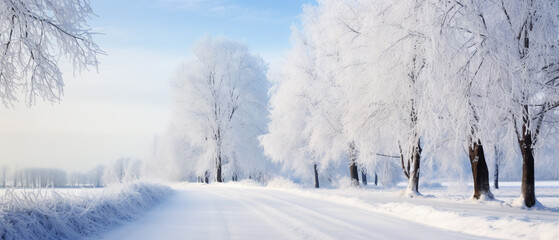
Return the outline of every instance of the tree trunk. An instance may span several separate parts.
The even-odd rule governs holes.
[[[521,189],[524,200],[527,207],[531,207],[536,204],[535,191],[534,166],[534,161],[531,131],[523,127],[523,138],[519,142],[521,150],[523,160]]]
[[[366,174],[364,170],[361,171],[362,184],[365,186],[367,185],[367,178]]]
[[[374,180],[374,185],[377,186],[378,182],[378,177],[376,171],[375,173],[374,177],[375,175]]]
[[[313,164],[314,172],[314,178],[315,188],[319,188],[319,181],[318,177],[317,164]]]
[[[498,153],[498,149],[495,145],[495,163],[494,180],[494,187],[495,189],[499,189],[499,184],[498,186],[499,178],[499,168],[500,156],[501,158],[499,151]]]
[[[355,162],[351,161],[353,162],[350,162],[349,171],[350,169],[350,177],[353,185],[358,186],[359,186],[359,183],[358,170]]]
[[[349,148],[349,163],[350,161],[349,168],[351,181],[353,186],[359,186],[358,167],[357,169],[356,161],[357,157],[357,153],[354,142],[351,142]]]
[[[219,153],[216,159],[216,181],[218,182],[222,182],[222,171],[221,156]]]
[[[414,193],[419,193],[418,188],[419,183],[420,165],[421,150],[422,151],[420,144],[420,139],[417,140],[417,145],[413,147],[412,151],[412,155],[411,157],[412,163],[411,168],[409,174],[410,175],[408,181],[408,190]]]
[[[498,181],[499,177],[499,166],[496,162],[495,166],[494,179],[494,187],[495,189],[499,189],[499,179]]]
[[[493,196],[490,190],[489,179],[489,174],[484,153],[483,146],[479,140],[475,142],[469,144],[469,157],[471,165],[472,173],[474,184],[474,191],[473,198],[479,199],[483,194],[493,200]]]

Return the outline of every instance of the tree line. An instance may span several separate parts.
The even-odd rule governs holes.
[[[473,199],[493,198],[490,188],[485,146],[507,152],[509,162],[518,154],[522,159],[522,196],[527,207],[536,204],[534,181],[534,162],[550,154],[544,148],[557,146],[557,108],[559,104],[559,26],[558,3],[554,1],[525,0],[521,1],[425,1],[419,0],[397,1],[325,0],[304,9],[301,28],[293,32],[293,47],[288,54],[276,92],[272,95],[270,132],[262,138],[265,151],[275,161],[292,165],[304,161],[309,165],[327,165],[337,161],[340,155],[348,155],[351,178],[358,184],[357,167],[367,169],[387,158],[400,165],[408,183],[408,195],[417,194],[421,162],[427,158],[435,159],[443,168],[468,156],[474,185]],[[292,143],[291,151],[277,148]],[[287,128],[293,134],[285,134]]]
[[[173,171],[179,178],[207,182],[210,178],[221,183],[226,176],[234,181],[240,176],[253,178],[264,175],[275,166],[299,175],[312,175],[318,188],[319,175],[341,165],[347,165],[353,184],[359,186],[359,171],[363,177],[383,172],[387,179],[397,168],[408,181],[407,193],[410,197],[419,194],[419,181],[422,166],[429,164],[439,172],[462,166],[465,159],[468,163],[474,185],[473,199],[493,198],[489,184],[488,154],[496,156],[494,178],[498,179],[499,163],[521,164],[522,196],[527,207],[535,205],[535,161],[547,162],[554,166],[551,159],[556,152],[559,97],[559,10],[557,2],[542,0],[506,1],[439,1],[409,0],[401,1],[323,0],[304,7],[300,27],[293,27],[292,47],[286,54],[285,62],[278,71],[263,75],[267,70],[261,60],[248,53],[246,46],[221,38],[202,38],[193,48],[195,57],[178,70],[173,86],[175,99],[175,115],[169,131],[154,158],[180,164],[182,171]],[[273,162],[269,163],[262,156],[262,151]],[[268,97],[262,95],[269,90]]]
[[[107,165],[99,164],[88,171],[84,172],[70,172],[57,168],[42,168],[38,167],[18,168],[12,168],[8,165],[4,165],[0,166],[0,187],[33,188],[58,187],[103,187],[110,184],[129,182],[139,179],[142,174],[142,161],[130,158],[120,158]]]

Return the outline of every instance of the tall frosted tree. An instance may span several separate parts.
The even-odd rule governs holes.
[[[522,196],[526,206],[531,207],[536,204],[535,191],[535,175],[534,164],[536,157],[543,158],[538,155],[536,150],[542,146],[547,133],[556,128],[557,116],[557,107],[559,107],[559,50],[559,38],[559,4],[555,1],[535,0],[512,1],[503,1],[499,3],[499,14],[503,20],[493,28],[504,38],[493,46],[498,51],[506,62],[500,64],[502,77],[499,82],[504,86],[501,100],[510,114],[511,121],[522,157]]]
[[[292,49],[287,53],[285,62],[280,70],[277,74],[273,74],[271,78],[273,85],[270,95],[270,121],[268,125],[268,133],[262,136],[260,140],[266,155],[273,161],[281,164],[286,170],[295,172],[296,175],[305,178],[310,178],[312,171],[314,175],[315,187],[319,188],[318,175],[319,161],[313,156],[312,152],[309,148],[310,132],[309,125],[312,102],[309,93],[311,89],[311,84],[317,77],[315,65],[315,61],[314,48],[309,40],[304,37],[300,31],[293,29],[292,38]]]
[[[311,103],[309,123],[307,127],[310,133],[309,149],[323,166],[340,164],[340,159],[347,159],[350,179],[355,186],[359,185],[358,170],[359,160],[358,155],[360,150],[353,139],[347,135],[344,122],[347,108],[346,93],[344,86],[344,80],[348,77],[344,75],[345,66],[342,57],[348,47],[341,44],[338,37],[348,33],[340,30],[339,14],[344,8],[342,1],[319,1],[318,6],[305,8],[303,19],[303,32],[314,48],[314,60],[315,75],[312,80],[308,95]]]
[[[5,106],[10,106],[17,101],[19,92],[24,93],[27,105],[32,105],[38,97],[50,102],[60,100],[64,85],[61,71],[58,65],[60,57],[64,57],[74,65],[74,72],[91,67],[97,67],[97,55],[102,52],[92,39],[92,32],[86,22],[93,14],[88,0],[1,0],[0,5],[0,98]]]
[[[194,57],[180,68],[173,83],[173,92],[175,100],[175,126],[182,128],[181,132],[185,134],[184,138],[192,148],[197,149],[198,154],[196,166],[198,175],[213,173],[215,181],[222,182],[224,173],[233,179],[244,176],[257,177],[265,171],[266,162],[258,141],[258,136],[264,132],[267,121],[267,95],[268,85],[266,77],[267,66],[261,57],[251,54],[246,45],[229,40],[223,37],[212,38],[206,35],[191,47]]]
[[[499,118],[499,111],[495,107],[488,84],[496,79],[491,62],[486,60],[492,52],[486,41],[493,37],[487,25],[493,11],[491,4],[484,1],[469,1],[461,2],[450,2],[438,3],[434,15],[433,27],[430,34],[433,47],[428,49],[431,68],[428,73],[431,77],[429,83],[429,88],[435,90],[431,96],[430,107],[436,114],[432,118],[443,131],[433,131],[433,139],[452,139],[445,142],[439,140],[440,144],[455,150],[453,159],[462,159],[461,149],[466,149],[471,168],[474,186],[473,199],[493,198],[489,185],[489,174],[483,142],[495,142],[497,131],[503,120]],[[445,102],[445,104],[437,104],[437,102]]]
[[[331,6],[332,29],[330,34],[340,50],[338,81],[344,90],[345,115],[343,122],[348,139],[353,139],[359,151],[361,165],[375,165],[380,158],[401,156],[401,164],[405,175],[409,180],[408,189],[410,194],[418,193],[419,171],[422,148],[423,144],[421,140],[425,130],[425,84],[428,78],[424,72],[427,67],[425,57],[425,48],[429,40],[424,31],[426,5],[421,1],[375,1],[337,0],[337,5],[332,3],[324,6]]]

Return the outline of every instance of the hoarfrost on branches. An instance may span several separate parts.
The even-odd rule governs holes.
[[[92,39],[92,32],[86,22],[93,14],[88,0],[16,0],[12,1],[4,0],[0,2],[0,98],[5,106],[12,106],[14,102],[18,101],[18,91],[25,93],[25,100],[28,105],[33,105],[38,97],[51,102],[60,100],[64,85],[61,71],[58,65],[62,55],[73,64],[75,73],[92,66],[97,67],[97,55],[102,52]]]

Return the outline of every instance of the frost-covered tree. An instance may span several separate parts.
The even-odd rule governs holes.
[[[428,89],[432,89],[430,107],[435,114],[431,116],[435,124],[440,130],[432,132],[432,140],[439,144],[450,145],[449,149],[454,149],[453,159],[462,159],[461,149],[466,149],[470,164],[474,185],[473,199],[493,198],[489,185],[489,175],[483,141],[495,142],[492,134],[496,134],[503,120],[498,118],[499,114],[492,114],[495,110],[490,91],[487,87],[488,83],[495,80],[490,61],[486,61],[489,51],[486,40],[492,36],[486,23],[487,15],[491,16],[492,8],[483,1],[441,2],[435,4],[434,18],[432,23],[431,37],[432,47],[428,48],[430,81]],[[436,104],[442,102],[446,104]]]
[[[104,168],[103,179],[103,184],[108,185],[106,184],[111,184],[129,182],[139,179],[140,177],[142,162],[141,160],[129,158],[119,158],[112,163],[108,166]]]
[[[185,133],[181,132],[181,129],[188,130],[176,126],[176,122],[172,121],[169,125],[164,134],[155,137],[152,152],[143,166],[142,176],[151,179],[161,179],[169,181],[195,181],[196,173],[195,159],[199,156],[198,149],[193,148],[185,138]]]
[[[213,38],[206,36],[197,42],[192,49],[194,57],[180,68],[173,83],[173,92],[175,100],[176,115],[175,124],[179,127],[189,145],[199,153],[196,159],[196,171],[201,176],[212,172],[217,182],[222,182],[224,174],[235,179],[240,176],[244,176],[257,178],[262,175],[266,165],[257,137],[263,133],[266,125],[267,107],[267,91],[268,87],[266,76],[267,66],[262,58],[250,53],[247,46],[226,39],[222,37]]]
[[[60,99],[64,85],[62,75],[58,65],[61,55],[70,61],[78,72],[91,66],[97,67],[97,55],[102,52],[92,39],[92,33],[86,22],[93,14],[88,0],[1,0],[0,5],[0,98],[5,106],[10,106],[17,101],[18,92],[24,92],[27,104],[32,105],[38,97],[48,101],[56,101]]]
[[[261,145],[263,146],[265,154],[274,162],[280,163],[287,170],[292,171],[297,175],[304,178],[310,178],[312,171],[314,175],[315,187],[319,188],[318,165],[318,161],[314,156],[309,148],[310,133],[307,127],[310,121],[311,107],[312,103],[308,93],[312,86],[311,84],[316,77],[315,59],[313,48],[310,41],[303,36],[301,32],[294,28],[292,36],[292,49],[287,53],[285,62],[280,70],[277,74],[270,78],[274,85],[273,86],[270,93],[270,121],[268,124],[268,133],[260,137]]]
[[[541,158],[536,150],[541,147],[547,134],[557,127],[557,107],[559,107],[559,38],[559,5],[556,1],[536,0],[524,0],[522,1],[500,1],[499,5],[501,21],[495,24],[493,29],[498,32],[501,39],[494,46],[502,61],[500,67],[502,77],[499,82],[503,91],[502,100],[505,109],[510,113],[510,117],[523,160],[522,169],[522,196],[526,205],[530,207],[536,205],[535,190],[535,177],[534,164],[536,157]]]
[[[324,166],[340,164],[340,159],[347,159],[351,181],[355,185],[359,185],[358,173],[360,148],[347,133],[344,118],[346,114],[348,105],[344,84],[348,76],[343,74],[345,66],[342,58],[348,46],[339,41],[339,37],[347,34],[345,26],[340,32],[340,17],[348,8],[344,6],[344,1],[319,1],[318,6],[305,8],[303,20],[303,31],[314,47],[314,61],[315,75],[311,82],[308,97],[310,101],[310,117],[307,128],[310,134],[309,149],[320,162]]]
[[[421,140],[425,127],[423,123],[427,121],[424,116],[426,104],[424,100],[426,76],[423,71],[426,67],[425,48],[429,40],[424,32],[425,4],[421,1],[363,1],[337,0],[338,4],[333,4],[332,29],[333,40],[337,43],[338,49],[342,49],[339,55],[340,69],[338,73],[338,82],[344,91],[345,113],[343,123],[348,139],[353,139],[359,151],[361,163],[366,166],[374,166],[381,157],[400,155],[404,173],[409,180],[408,189],[411,194],[418,193],[419,173],[422,145]]]

